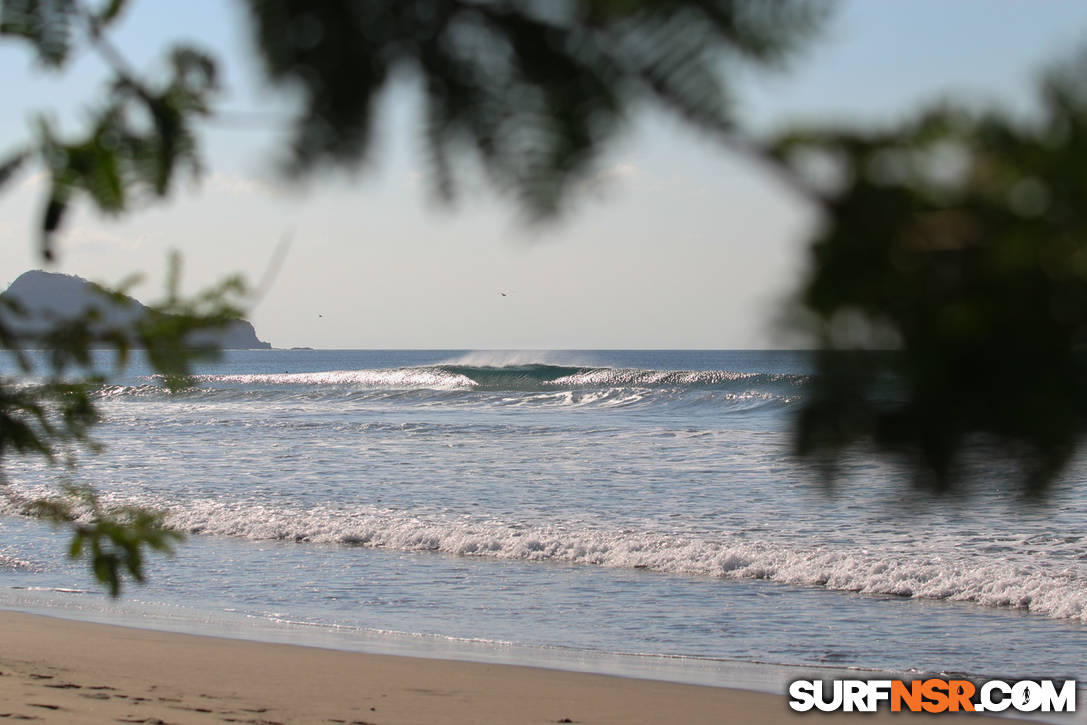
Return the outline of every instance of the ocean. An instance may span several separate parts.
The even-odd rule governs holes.
[[[1046,501],[1023,501],[1004,470],[978,464],[976,489],[966,498],[930,495],[912,488],[907,467],[857,451],[844,460],[840,480],[828,488],[809,462],[791,457],[791,417],[804,395],[810,361],[803,351],[558,351],[532,352],[272,350],[227,352],[220,361],[202,366],[192,389],[171,395],[139,363],[111,377],[98,393],[105,419],[94,435],[105,448],[70,471],[15,457],[4,461],[8,482],[18,493],[43,493],[59,479],[96,486],[108,502],[161,508],[188,537],[172,558],[151,557],[146,586],[129,585],[115,602],[92,583],[85,564],[66,559],[66,534],[0,503],[0,607],[143,626],[340,647],[634,674],[710,684],[767,687],[766,668],[854,668],[1008,678],[1087,678],[1087,461],[1077,461]]]

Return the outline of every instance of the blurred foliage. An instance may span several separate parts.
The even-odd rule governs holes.
[[[110,507],[103,506],[97,493],[89,487],[66,486],[62,496],[49,497],[26,502],[24,509],[26,514],[71,527],[74,533],[68,550],[71,558],[87,557],[96,579],[108,587],[111,597],[119,596],[124,576],[141,583],[145,580],[143,569],[143,547],[168,554],[173,552],[173,544],[183,539],[183,535],[164,524],[164,513],[143,508],[122,506]]]
[[[180,46],[167,52],[165,77],[154,82],[142,78],[107,40],[105,30],[119,15],[125,2],[112,0],[92,10],[76,0],[1,0],[0,5],[0,38],[7,36],[29,40],[45,68],[61,69],[78,37],[100,54],[111,67],[114,76],[99,107],[91,112],[87,130],[77,137],[65,138],[46,115],[37,119],[33,142],[0,163],[0,186],[33,155],[49,174],[49,193],[41,224],[41,251],[46,261],[53,257],[52,241],[75,195],[84,195],[100,211],[112,215],[127,210],[136,199],[167,196],[179,167],[198,172],[200,167],[192,125],[195,118],[209,114],[211,98],[217,89],[216,66],[209,56],[192,47]]]
[[[126,4],[125,0],[109,0],[92,9],[86,9],[76,0],[5,0],[0,6],[0,35],[22,38],[31,44],[40,62],[47,67],[60,68],[68,58],[79,23],[88,22],[99,28],[103,28],[113,22]]]
[[[562,2],[498,0],[243,0],[252,22],[257,51],[271,83],[299,92],[302,101],[286,162],[287,173],[303,175],[330,163],[350,167],[366,161],[373,144],[371,129],[381,95],[395,79],[414,79],[423,101],[423,137],[437,193],[450,200],[466,168],[453,157],[475,157],[498,191],[513,194],[530,219],[555,216],[583,181],[599,171],[594,163],[642,105],[656,104],[710,133],[723,134],[733,129],[728,76],[754,66],[778,66],[820,26],[830,4],[790,0],[566,0]],[[210,113],[218,86],[215,60],[194,47],[182,46],[167,53],[166,74],[154,82],[132,68],[108,39],[108,31],[128,3],[116,0],[94,4],[70,0],[0,0],[0,37],[28,41],[42,67],[60,71],[75,48],[86,47],[107,63],[114,77],[82,134],[64,135],[47,116],[38,118],[32,142],[0,161],[0,186],[30,159],[39,161],[52,180],[41,223],[43,257],[51,259],[53,241],[75,196],[84,196],[101,212],[113,215],[131,208],[133,202],[168,195],[178,169],[201,170],[193,123]]]
[[[238,300],[245,298],[245,287],[238,278],[231,278],[189,299],[179,295],[180,264],[176,255],[171,260],[166,298],[128,324],[110,324],[102,310],[133,304],[123,290],[89,285],[101,302],[76,317],[55,319],[42,334],[16,333],[17,323],[27,315],[16,300],[0,294],[0,352],[10,355],[19,378],[0,378],[0,463],[12,454],[37,455],[58,466],[73,467],[80,450],[97,451],[98,445],[90,435],[100,416],[98,404],[109,366],[123,368],[134,350],[140,350],[168,388],[177,391],[189,386],[192,364],[218,355],[218,347],[207,343],[193,344],[192,337],[226,329],[241,316]],[[65,486],[59,496],[30,500],[14,491],[0,475],[0,493],[26,515],[38,516],[72,529],[71,556],[87,558],[95,577],[116,596],[120,590],[123,575],[142,582],[143,547],[169,553],[171,544],[182,537],[167,526],[160,513],[126,506],[108,507],[101,504],[94,490],[84,487]]]
[[[88,3],[71,0],[0,0],[0,38],[27,42],[43,68],[59,72],[78,48],[96,52],[111,70],[112,78],[81,133],[64,134],[46,114],[37,117],[30,141],[0,159],[0,188],[34,162],[48,175],[48,190],[41,221],[40,251],[46,262],[54,258],[54,239],[72,203],[82,198],[104,214],[119,214],[149,200],[169,196],[179,171],[200,172],[194,121],[209,114],[217,86],[216,64],[208,55],[185,45],[168,51],[162,72],[134,70],[105,35],[126,4],[123,0]],[[125,324],[109,324],[102,311],[111,305],[123,307],[131,303],[122,289],[93,288],[103,303],[74,318],[56,319],[48,330],[30,336],[13,332],[21,313],[15,300],[0,298],[6,315],[0,318],[0,349],[12,356],[19,377],[0,380],[0,463],[10,453],[37,454],[54,463],[74,464],[77,450],[98,448],[89,433],[99,420],[96,395],[105,377],[96,350],[111,349],[116,368],[124,367],[133,349],[140,349],[168,388],[175,391],[188,385],[191,364],[219,352],[207,332],[223,331],[240,317],[245,289],[235,276],[190,299],[179,294],[177,257],[171,260],[166,299]],[[178,536],[167,527],[158,513],[125,507],[104,507],[93,490],[67,486],[60,497],[25,502],[0,478],[4,495],[24,512],[72,527],[71,556],[87,556],[94,574],[116,597],[124,575],[142,582],[143,547],[167,552]],[[27,354],[26,347],[46,350],[45,356]]]
[[[1019,121],[999,112],[975,113],[945,105],[921,113],[913,120],[885,130],[802,130],[777,138],[772,151],[795,173],[811,180],[813,167],[825,169],[817,197],[825,215],[811,247],[810,274],[800,295],[798,316],[820,341],[815,377],[798,419],[797,443],[800,453],[817,455],[832,467],[842,452],[857,443],[873,444],[878,450],[901,455],[913,463],[920,483],[942,491],[958,483],[968,456],[981,454],[1018,464],[1025,489],[1036,492],[1048,486],[1073,455],[1087,426],[1087,177],[1087,61],[1085,57],[1051,72],[1041,83],[1041,112]]]
[[[640,104],[654,103],[695,125],[719,134],[733,128],[727,76],[751,65],[777,65],[814,31],[829,5],[793,0],[566,0],[559,2],[512,0],[247,0],[258,52],[272,82],[300,90],[304,101],[295,124],[289,170],[304,173],[326,164],[353,165],[365,159],[372,146],[373,120],[382,90],[397,76],[414,79],[422,92],[425,143],[437,192],[446,200],[454,194],[458,169],[454,156],[477,158],[498,191],[512,194],[532,219],[554,215],[583,179],[595,172],[594,164],[606,142],[614,139]]]
[[[57,231],[74,194],[82,193],[102,212],[113,214],[125,211],[134,196],[167,196],[178,168],[182,166],[199,171],[199,161],[191,128],[191,117],[208,114],[210,94],[215,90],[215,66],[209,57],[190,48],[177,48],[169,54],[170,77],[159,87],[149,87],[122,72],[110,89],[103,105],[94,115],[90,130],[83,137],[64,141],[47,118],[39,118],[36,147],[51,178],[49,197],[42,223],[42,254],[48,260],[52,255],[52,236]]]

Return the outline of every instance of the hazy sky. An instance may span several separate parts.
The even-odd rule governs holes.
[[[164,261],[172,248],[184,252],[186,289],[194,291],[233,271],[258,281],[280,240],[289,234],[293,243],[275,283],[249,316],[261,337],[278,347],[424,348],[738,348],[779,346],[782,342],[774,321],[803,269],[805,240],[815,221],[812,213],[766,175],[666,118],[648,113],[615,144],[601,166],[600,177],[565,219],[544,229],[526,229],[512,206],[485,188],[467,189],[454,209],[436,206],[428,192],[410,93],[393,92],[386,105],[375,163],[354,177],[330,175],[301,189],[283,183],[274,170],[277,130],[290,105],[260,85],[236,3],[208,0],[179,3],[136,0],[114,34],[115,43],[139,67],[151,67],[163,48],[177,39],[196,43],[221,56],[227,89],[220,106],[227,111],[260,111],[265,121],[204,126],[206,172],[199,185],[186,185],[169,201],[110,220],[82,205],[71,215],[60,241],[60,261],[51,269],[111,283],[140,271],[148,280],[135,293],[147,302],[162,290]],[[801,120],[890,121],[925,100],[947,97],[1030,109],[1032,79],[1049,63],[1087,45],[1087,4],[1078,0],[858,0],[840,3],[828,31],[782,75],[747,76],[737,95],[741,117],[762,132]],[[102,86],[103,69],[93,56],[82,55],[62,77],[38,70],[22,46],[0,42],[0,81],[6,100],[0,108],[0,154],[26,137],[34,114],[47,110],[65,128],[74,129]],[[41,178],[27,173],[0,192],[0,284],[6,285],[25,269],[39,267],[34,233],[43,200]]]

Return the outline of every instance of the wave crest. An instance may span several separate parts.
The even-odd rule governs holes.
[[[187,396],[257,394],[327,397],[369,391],[411,391],[509,393],[514,395],[567,392],[579,395],[619,394],[625,391],[637,391],[639,396],[669,399],[688,394],[696,396],[709,392],[720,397],[739,396],[790,399],[798,395],[806,378],[800,375],[734,372],[723,370],[654,370],[590,367],[576,367],[534,363],[524,365],[486,366],[452,365],[312,372],[209,375],[194,375],[194,387],[182,393]],[[142,398],[168,395],[166,389],[151,378],[136,385],[103,385],[98,393],[101,398]]]
[[[1069,570],[1056,571],[973,554],[953,560],[944,555],[906,554],[894,551],[877,552],[862,548],[821,546],[807,549],[788,544],[724,537],[709,539],[624,530],[595,529],[579,525],[536,527],[493,521],[480,522],[419,516],[379,509],[346,511],[323,508],[296,510],[257,505],[237,506],[206,499],[181,507],[171,507],[170,523],[190,533],[232,536],[260,540],[278,540],[361,546],[404,551],[435,551],[464,556],[481,556],[524,561],[553,561],[618,568],[644,569],[680,575],[738,579],[764,579],[780,583],[875,595],[973,602],[984,606],[1022,609],[1056,618],[1087,620],[1087,578]]]

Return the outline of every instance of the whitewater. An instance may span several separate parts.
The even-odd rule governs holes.
[[[148,586],[128,588],[122,603],[107,604],[82,567],[66,560],[63,533],[18,515],[15,505],[0,503],[0,605],[103,618],[258,628],[322,631],[334,642],[378,634],[608,656],[660,656],[692,662],[731,661],[1087,679],[1087,491],[1082,484],[1087,463],[1078,461],[1044,502],[1023,501],[998,463],[975,462],[975,488],[967,498],[933,496],[911,488],[909,469],[861,451],[851,453],[831,487],[809,463],[791,456],[791,420],[810,376],[803,352],[657,351],[478,352],[477,351],[235,351],[199,370],[191,389],[171,394],[139,364],[109,377],[96,393],[106,418],[96,435],[105,448],[70,472],[19,459],[7,463],[6,478],[20,494],[41,495],[61,477],[97,487],[109,503],[160,507],[187,537],[174,559],[152,561]]]

